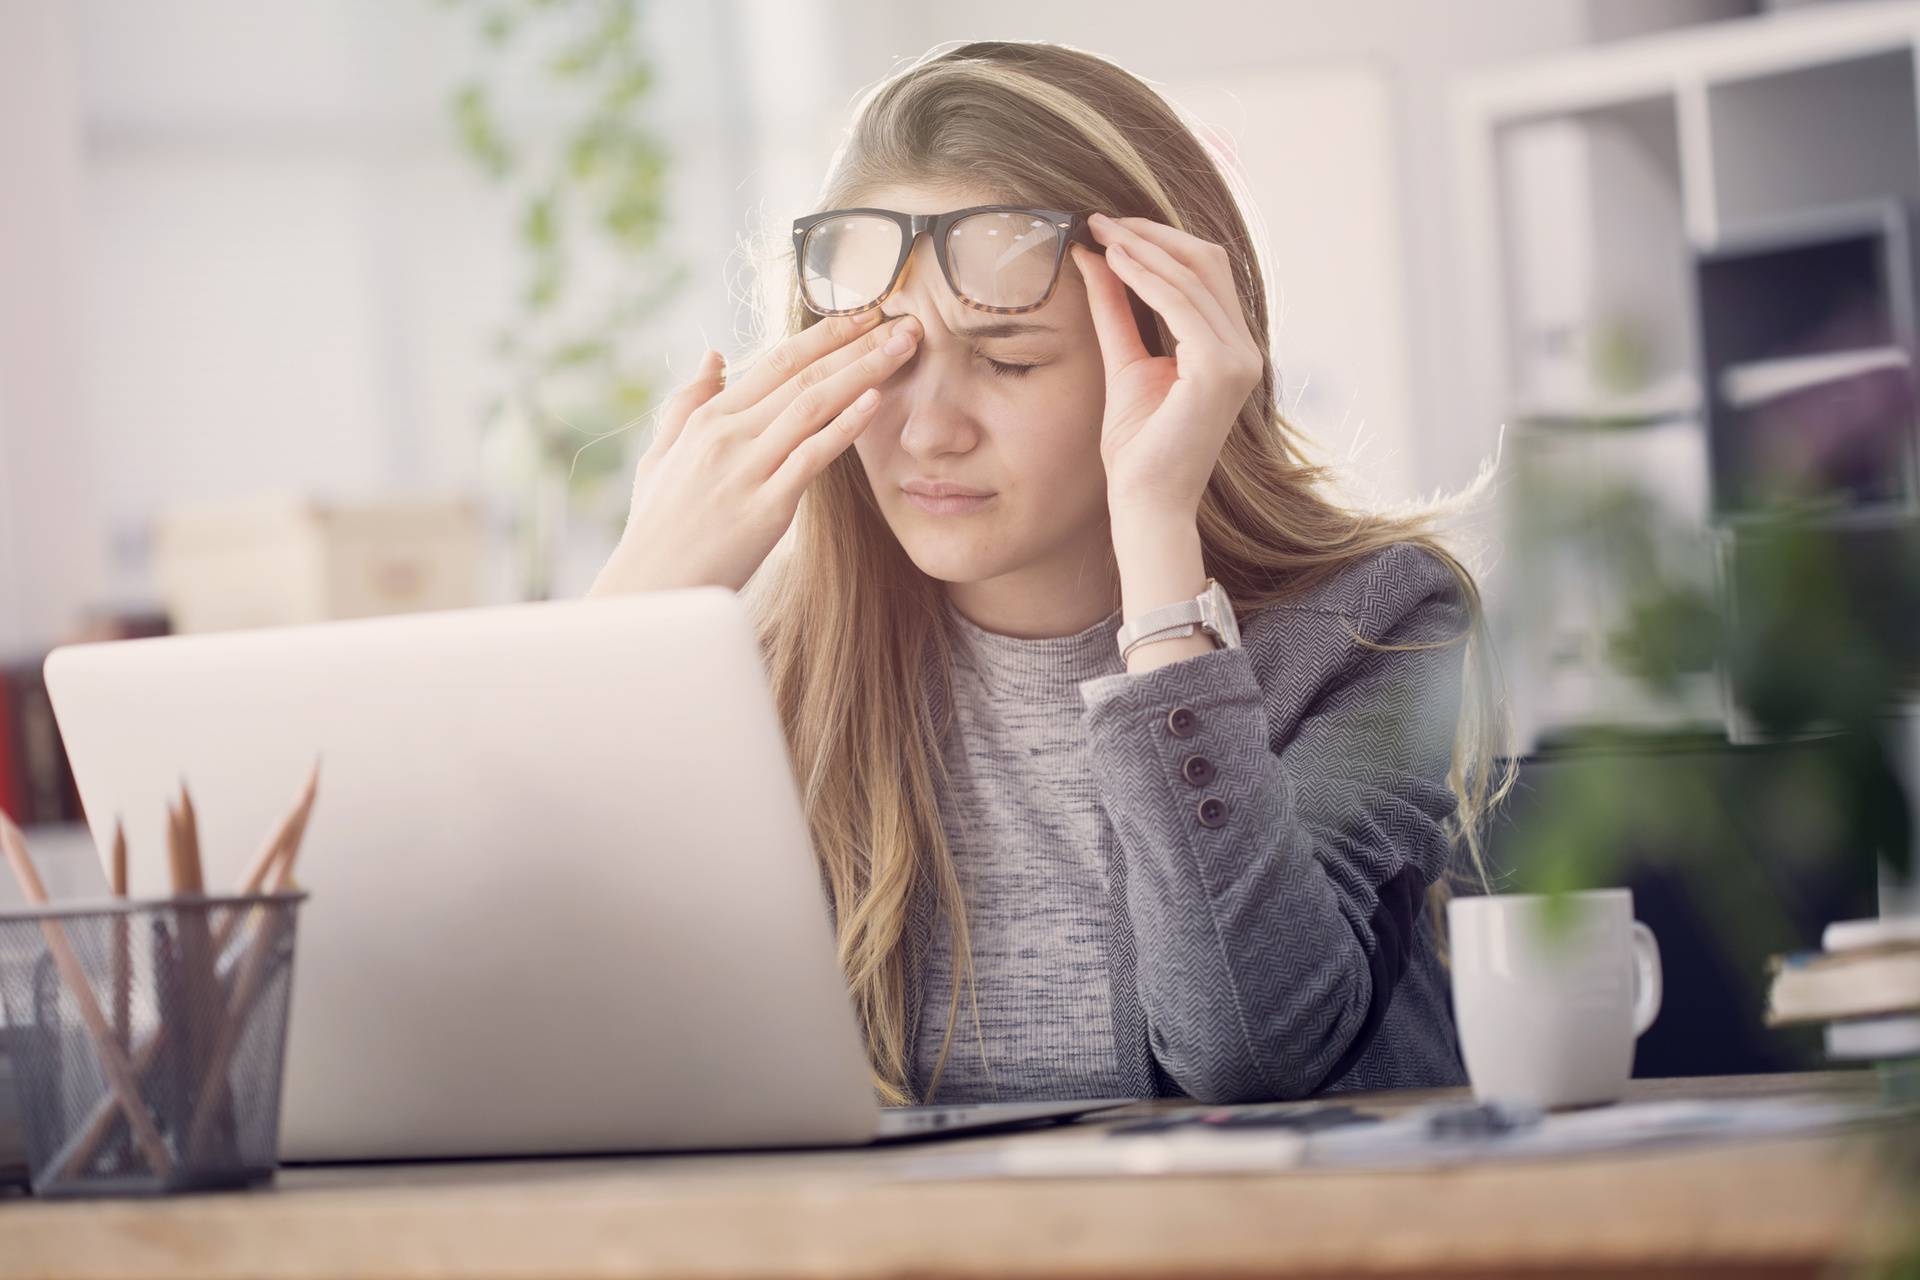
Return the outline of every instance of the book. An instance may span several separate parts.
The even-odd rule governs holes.
[[[26,824],[24,785],[21,777],[18,757],[13,745],[13,705],[11,672],[6,667],[0,667],[0,810],[22,826]]]
[[[1825,1028],[1826,1051],[1828,1058],[1874,1060],[1903,1057],[1920,1057],[1920,1013],[1832,1021]]]
[[[1873,1015],[1920,1012],[1920,944],[1889,942],[1839,952],[1800,952],[1774,957],[1770,963],[1772,975],[1766,1019],[1768,1026]]]
[[[1891,943],[1920,944],[1920,914],[1887,916],[1830,922],[1823,931],[1821,944],[1826,952],[1853,950]]]
[[[3,752],[11,756],[14,794],[8,813],[20,826],[79,821],[81,814],[75,781],[42,674],[42,658],[10,663],[0,670],[0,681],[6,686],[7,717],[0,730],[8,740]]]

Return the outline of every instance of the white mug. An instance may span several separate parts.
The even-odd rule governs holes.
[[[1564,918],[1549,922],[1546,896],[1523,894],[1458,897],[1448,902],[1451,981],[1459,1037],[1474,1095],[1478,1100],[1521,1103],[1550,1108],[1609,1102],[1621,1097],[1630,1078],[1636,1039],[1655,1021],[1662,1000],[1662,968],[1653,931],[1634,918],[1630,890],[1617,888],[1568,893]]]

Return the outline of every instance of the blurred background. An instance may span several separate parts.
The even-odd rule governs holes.
[[[1524,782],[1494,842],[1499,885],[1629,883],[1669,952],[1668,1014],[1641,1045],[1642,1075],[1792,1066],[1816,1051],[1761,1028],[1764,954],[1817,942],[1820,924],[1893,901],[1911,848],[1915,607],[1914,211],[1920,204],[1920,5],[1906,0],[1192,0],[1178,7],[1097,0],[856,3],[845,0],[301,0],[0,0],[0,797],[0,805],[55,839],[84,830],[37,668],[57,643],[580,595],[620,533],[641,419],[711,345],[737,355],[754,335],[756,241],[807,210],[858,91],[937,43],[980,37],[1060,40],[1114,58],[1187,110],[1245,182],[1261,226],[1285,408],[1347,467],[1356,498],[1386,505],[1494,481],[1466,536],[1493,615]]]

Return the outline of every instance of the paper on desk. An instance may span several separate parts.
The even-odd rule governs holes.
[[[1106,1134],[1092,1126],[1055,1135],[1023,1135],[999,1143],[925,1149],[895,1171],[906,1178],[1075,1177],[1248,1173],[1363,1167],[1420,1168],[1488,1160],[1567,1157],[1632,1147],[1737,1140],[1831,1130],[1887,1112],[1885,1107],[1823,1098],[1793,1098],[1646,1102],[1546,1114],[1509,1131],[1481,1136],[1446,1136],[1431,1129],[1434,1118],[1471,1109],[1458,1103],[1421,1107],[1371,1122],[1309,1132],[1196,1128],[1137,1134]]]
[[[29,850],[52,901],[60,905],[101,902],[111,897],[104,862],[86,825],[72,823],[35,825],[24,830]],[[13,877],[0,875],[0,909],[13,910],[27,908],[26,899]]]
[[[1874,1106],[1823,1098],[1786,1097],[1767,1099],[1679,1100],[1619,1104],[1543,1115],[1535,1124],[1481,1137],[1434,1136],[1427,1126],[1438,1108],[1423,1108],[1370,1125],[1329,1131],[1314,1136],[1309,1162],[1320,1167],[1388,1166],[1425,1167],[1500,1159],[1554,1158],[1644,1146],[1732,1141],[1834,1130],[1878,1111]]]
[[[1233,1173],[1291,1168],[1305,1158],[1309,1139],[1302,1133],[1180,1130],[1162,1133],[1109,1135],[1098,1132],[1023,1135],[994,1146],[973,1143],[950,1148],[926,1149],[895,1171],[905,1178],[1087,1177]]]

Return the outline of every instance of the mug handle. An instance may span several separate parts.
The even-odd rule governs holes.
[[[1655,1020],[1661,1007],[1663,992],[1663,974],[1659,948],[1653,931],[1643,922],[1635,920],[1631,922],[1635,962],[1636,990],[1633,1011],[1633,1034],[1637,1038],[1647,1030]]]

